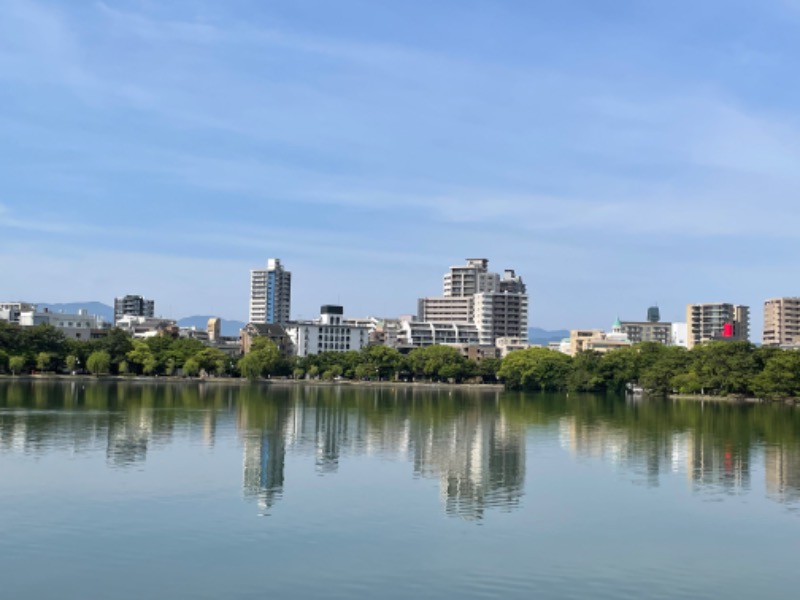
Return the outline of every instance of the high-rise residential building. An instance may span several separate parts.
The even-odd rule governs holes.
[[[700,343],[717,340],[728,341],[747,341],[749,337],[749,307],[727,303],[687,304],[687,345],[690,349]]]
[[[493,292],[483,292],[475,295],[474,321],[480,332],[480,343],[486,345],[493,345],[498,338],[512,338],[517,340],[521,343],[526,343],[528,338],[528,299],[525,286],[520,277],[515,275],[514,271],[508,269],[499,281],[499,291]]]
[[[116,297],[114,303],[114,319],[115,323],[126,315],[148,317],[155,317],[154,300],[148,300],[139,295],[127,295],[123,297]]]
[[[452,266],[447,274],[443,278],[444,297],[458,297],[471,296],[478,293],[498,291],[499,285],[499,274],[488,272],[488,259],[480,258],[467,259],[467,264],[463,266]]]
[[[418,305],[418,321],[440,324],[473,325],[478,329],[480,345],[494,345],[498,338],[507,338],[526,345],[528,337],[528,298],[525,285],[520,276],[510,269],[506,270],[502,276],[489,271],[488,258],[469,258],[464,266],[452,266],[443,278],[443,296],[420,298]]]
[[[291,304],[291,273],[284,270],[280,260],[275,258],[269,258],[266,269],[251,270],[249,321],[250,323],[283,324],[289,321]]]
[[[784,346],[788,347],[800,345],[800,297],[782,297],[766,300],[764,304],[764,324],[762,342],[764,346],[770,346],[779,347]]]

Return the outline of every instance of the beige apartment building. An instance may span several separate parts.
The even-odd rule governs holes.
[[[710,341],[749,341],[749,307],[727,303],[687,304],[687,347],[691,349],[698,344]],[[730,325],[727,330],[726,325]]]
[[[472,323],[474,320],[474,296],[443,296],[441,297],[427,297],[418,299],[418,320],[423,321],[449,323]]]
[[[764,304],[764,327],[762,341],[763,346],[784,347],[795,347],[800,345],[800,297],[783,297],[766,300]]]

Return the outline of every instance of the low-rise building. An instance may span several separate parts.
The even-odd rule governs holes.
[[[288,357],[294,354],[294,347],[292,341],[285,327],[278,324],[254,323],[248,323],[241,331],[240,341],[241,353],[244,354],[249,353],[254,339],[261,337],[265,337],[271,340],[277,346],[280,353],[283,357]]]
[[[479,364],[486,358],[491,358],[493,359],[500,358],[500,351],[496,346],[492,345],[466,344],[453,344],[451,346],[459,350],[465,358]]]
[[[0,320],[9,322],[10,323],[19,324],[21,313],[35,311],[36,309],[36,305],[32,303],[22,302],[0,302]]]
[[[125,315],[115,322],[115,326],[135,338],[144,338],[164,336],[178,337],[180,334],[180,329],[174,320],[153,317],[132,315]]]
[[[581,352],[588,351],[594,351],[603,353],[622,348],[632,346],[631,342],[622,330],[622,325],[618,318],[614,323],[611,333],[606,333],[602,330],[597,329],[581,330],[570,330],[569,349],[568,355],[574,356]]]
[[[500,337],[496,339],[495,344],[500,358],[503,358],[513,351],[518,350],[522,350],[534,347],[534,345],[528,343],[527,339],[511,337]]]
[[[480,337],[478,329],[474,324],[447,323],[427,322],[409,320],[401,322],[401,329],[399,339],[400,346],[411,347],[424,347],[434,345],[480,345]]]
[[[349,325],[343,315],[343,307],[335,305],[323,305],[321,309],[321,316],[314,321],[292,322],[287,323],[285,327],[294,347],[297,356],[301,357],[318,354],[322,352],[344,352],[354,350],[359,351],[369,343],[369,329],[365,327]]]
[[[672,341],[672,324],[667,322],[653,322],[645,321],[641,322],[631,321],[621,321],[622,332],[626,334],[630,342],[634,344],[645,342],[654,342],[666,345],[671,345]]]
[[[19,314],[19,325],[23,327],[31,327],[46,324],[56,328],[68,338],[84,341],[105,335],[107,327],[102,318],[94,315],[90,315],[87,310],[81,309],[76,313],[72,314],[51,312],[48,308],[40,312],[35,310],[24,311]]]

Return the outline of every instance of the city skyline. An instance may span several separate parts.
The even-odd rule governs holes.
[[[607,327],[614,318],[643,319],[646,307],[658,302],[665,320],[679,322],[688,303],[729,302],[752,307],[751,340],[761,339],[764,299],[798,295],[790,285],[800,274],[796,261],[798,125],[793,69],[799,8],[791,2],[621,3],[602,6],[578,0],[546,5],[475,2],[407,3],[394,8],[348,0],[337,4],[253,1],[144,3],[116,0],[81,5],[57,0],[4,0],[0,50],[0,137],[0,289],[4,298],[53,303],[111,299],[130,290],[156,300],[164,315],[214,314],[243,321],[247,316],[248,272],[268,256],[281,256],[293,272],[294,314],[307,319],[324,303],[344,304],[351,315],[413,313],[417,297],[438,293],[442,264],[457,264],[464,256],[490,256],[497,267],[512,265],[524,276],[530,297],[530,324],[548,329]]]

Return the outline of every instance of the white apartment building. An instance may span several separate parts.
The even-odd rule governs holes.
[[[400,323],[399,338],[404,346],[423,347],[434,345],[479,345],[480,339],[478,329],[474,324],[460,323],[443,323],[416,321],[407,320]]]
[[[800,297],[782,297],[766,300],[764,304],[764,326],[762,340],[763,346],[784,347],[797,347],[800,343]]]
[[[266,269],[251,270],[249,314],[249,322],[264,324],[283,324],[288,322],[290,318],[291,300],[291,273],[283,268],[280,259],[269,258]]]
[[[357,351],[367,346],[369,339],[369,327],[350,325],[343,316],[343,307],[334,305],[323,305],[321,309],[321,314],[318,320],[299,322],[290,322],[285,325],[285,329],[295,349],[297,356],[301,357],[318,354],[324,352],[344,352],[353,350]]]
[[[495,344],[498,338],[515,338],[526,344],[528,339],[528,297],[526,293],[500,292],[496,293],[482,293],[474,295],[474,322],[478,329],[482,346]]]

